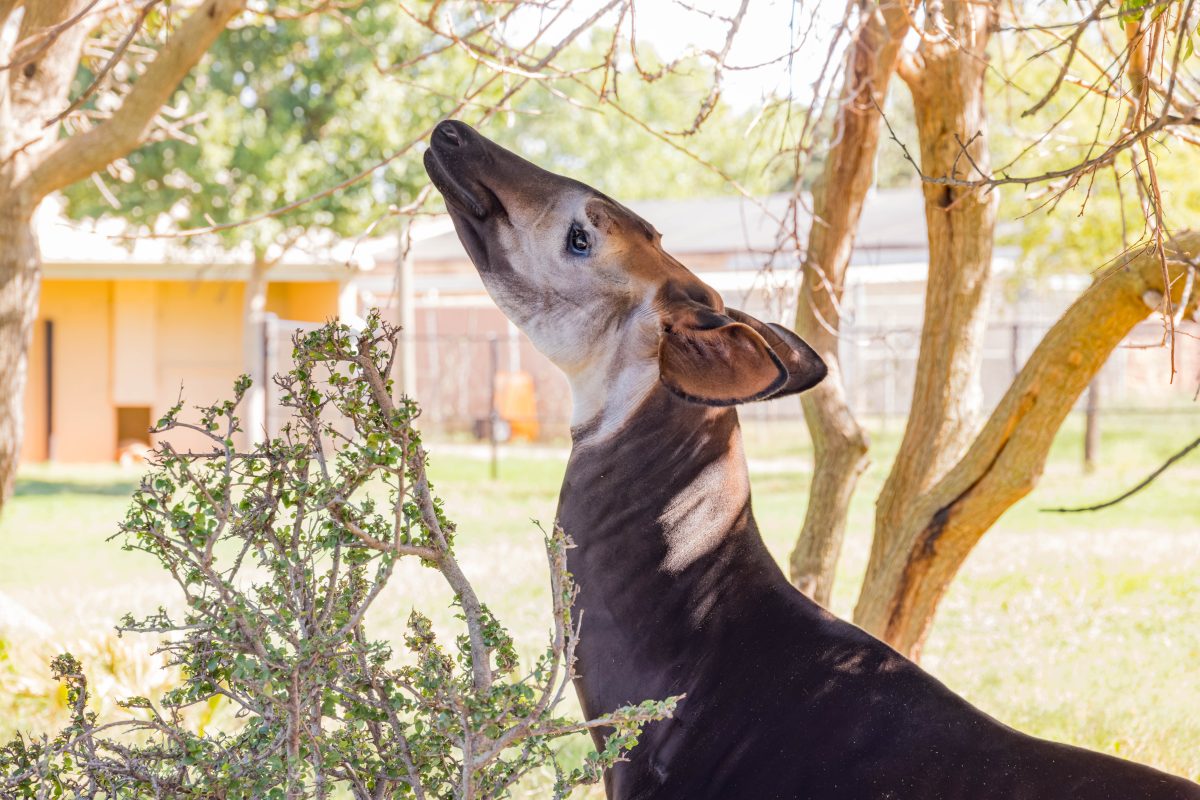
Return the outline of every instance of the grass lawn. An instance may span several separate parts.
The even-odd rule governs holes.
[[[1101,468],[1090,476],[1081,471],[1078,419],[1061,432],[1039,488],[1004,517],[973,553],[944,602],[922,664],[987,712],[1023,730],[1142,761],[1200,779],[1200,456],[1187,458],[1140,495],[1108,511],[1083,515],[1040,514],[1039,507],[1088,504],[1118,494],[1200,432],[1200,419],[1193,413],[1164,416],[1122,416],[1105,419]],[[0,519],[0,591],[41,617],[50,633],[0,629],[0,736],[17,729],[47,729],[61,720],[62,702],[44,668],[47,657],[68,647],[95,671],[95,686],[107,698],[155,692],[169,681],[144,642],[114,638],[108,631],[125,611],[144,612],[174,602],[172,588],[147,558],[105,540],[115,532],[138,474],[113,467],[29,467],[19,478],[15,497]],[[497,481],[489,480],[487,463],[449,450],[442,455],[433,442],[431,473],[457,527],[465,570],[529,655],[541,648],[549,628],[545,568],[539,533],[530,518],[551,522],[563,466],[561,458],[507,452]],[[766,462],[752,477],[756,514],[773,553],[784,560],[803,514],[811,453],[800,425],[773,423],[747,427],[747,452],[753,463]],[[873,503],[901,430],[896,422],[874,435],[873,464],[862,480],[852,512],[833,605],[836,612],[849,617],[866,562]],[[396,637],[414,603],[448,625],[447,596],[432,573],[412,565],[400,571],[369,621],[376,635]]]

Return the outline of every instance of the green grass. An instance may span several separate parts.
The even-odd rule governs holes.
[[[1039,488],[1007,513],[973,553],[944,601],[922,664],[981,708],[1024,731],[1114,753],[1200,779],[1200,456],[1181,462],[1150,488],[1111,510],[1087,515],[1044,514],[1041,507],[1092,503],[1118,494],[1200,432],[1200,418],[1181,414],[1163,417],[1135,416],[1105,419],[1099,471],[1083,475],[1079,423],[1073,418],[1058,437]],[[66,646],[94,662],[108,699],[169,681],[157,668],[148,643],[114,639],[107,633],[120,614],[172,603],[173,589],[147,558],[105,540],[114,533],[138,474],[113,467],[31,467],[24,471],[0,523],[0,590],[40,616],[54,630],[50,641],[11,631],[0,654],[0,735],[17,728],[46,729],[61,718],[61,700],[46,677],[45,658]],[[529,655],[542,647],[549,625],[544,557],[534,518],[551,523],[563,466],[561,460],[506,454],[498,481],[489,480],[486,462],[440,453],[431,445],[431,474],[458,528],[463,567]],[[784,561],[803,514],[811,453],[801,425],[773,423],[747,426],[747,453],[751,459],[785,459],[786,471],[752,475],[756,513],[771,550]],[[889,429],[873,431],[872,465],[862,479],[853,507],[833,604],[835,612],[848,617],[865,567],[875,498],[901,431],[894,421]],[[449,625],[448,596],[431,572],[412,564],[400,571],[369,621],[376,635],[396,637],[412,605],[441,611],[440,624]],[[587,744],[577,740],[568,747],[580,752]]]

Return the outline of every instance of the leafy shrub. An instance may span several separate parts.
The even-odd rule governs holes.
[[[571,680],[577,630],[570,615],[575,589],[564,564],[569,541],[558,528],[545,537],[553,600],[553,633],[544,652],[522,671],[513,640],[472,589],[455,556],[455,531],[426,477],[426,455],[414,425],[419,411],[410,399],[393,400],[389,376],[397,334],[375,314],[360,334],[336,323],[295,338],[294,369],[274,379],[292,418],[279,437],[246,451],[238,450],[238,406],[250,382],[239,379],[233,400],[199,409],[199,422],[183,421],[177,404],[158,423],[154,432],[192,431],[212,444],[206,452],[183,451],[162,443],[120,529],[126,547],[155,557],[181,591],[185,611],[124,619],[118,630],[162,636],[162,650],[184,679],[157,702],[138,696],[123,701],[129,716],[102,724],[90,707],[82,665],[68,653],[55,659],[51,668],[66,690],[72,722],[55,737],[17,737],[0,751],[0,795],[22,797],[102,796],[111,797],[315,798],[349,794],[357,798],[501,798],[531,770],[552,769],[557,798],[597,778],[632,746],[643,723],[672,714],[674,698],[625,708],[601,719],[575,722],[555,712]],[[461,633],[451,642],[440,641],[428,617],[414,610],[400,651],[367,635],[363,619],[403,558],[415,559],[439,573],[453,591]],[[559,737],[596,727],[607,729],[606,746],[573,769],[560,765],[553,744]],[[240,721],[228,730],[198,729],[185,718],[187,708],[228,702]]]

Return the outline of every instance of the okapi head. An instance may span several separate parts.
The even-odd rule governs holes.
[[[604,428],[620,423],[659,382],[679,396],[695,403],[723,406],[805,391],[823,379],[827,369],[817,354],[793,332],[725,306],[720,296],[662,248],[658,231],[631,210],[583,183],[548,172],[490,141],[462,122],[444,121],[435,128],[423,163],[433,183],[444,196],[457,233],[496,304],[569,378],[575,398],[574,425],[593,422]]]

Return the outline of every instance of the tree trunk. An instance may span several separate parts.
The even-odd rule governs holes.
[[[996,209],[994,193],[924,181],[923,188],[930,249],[923,326],[910,411],[901,445],[877,502],[874,540],[864,583],[855,612],[855,622],[890,641],[893,610],[889,587],[892,573],[910,557],[904,531],[904,520],[963,452],[976,426],[981,399],[980,370],[987,318]],[[984,98],[987,41],[992,19],[992,6],[961,0],[951,0],[944,5],[945,25],[954,34],[950,38],[929,28],[914,58],[901,64],[900,73],[912,93],[919,137],[921,169],[926,179],[953,178],[967,180],[987,176],[989,165]],[[917,642],[904,642],[906,650],[916,655]]]
[[[1161,262],[1152,247],[1127,258],[1099,275],[1044,337],[964,456],[933,486],[909,503],[904,517],[888,536],[888,557],[875,567],[857,610],[858,621],[901,651],[917,657],[944,591],[980,537],[1007,509],[1033,489],[1042,472],[1049,449],[1064,419],[1115,348],[1153,310],[1143,298],[1164,292]],[[1173,253],[1190,261],[1200,252],[1200,232],[1178,235],[1172,245]],[[1169,267],[1172,298],[1180,301],[1186,264],[1174,260]]]
[[[40,157],[53,145],[58,128],[45,125],[47,108],[59,110],[65,104],[70,80],[74,76],[87,28],[79,24],[66,29],[47,47],[39,49],[41,33],[77,12],[84,0],[60,2],[26,3],[11,54],[0,47],[0,60],[14,64],[0,75],[0,511],[10,495],[24,436],[24,389],[26,384],[28,351],[37,314],[40,283],[40,254],[32,218],[41,196],[24,184]],[[0,2],[0,27],[15,4]]]
[[[10,495],[23,440],[24,426],[23,401],[27,370],[27,355],[37,311],[40,282],[39,254],[30,215],[19,203],[8,202],[0,205],[0,511]]]
[[[797,587],[821,604],[828,606],[841,548],[849,506],[858,479],[867,466],[868,438],[848,405],[839,360],[840,309],[846,273],[865,196],[872,185],[881,124],[880,112],[907,27],[904,16],[894,4],[876,12],[874,5],[864,4],[860,11],[863,17],[847,56],[846,83],[840,99],[834,141],[813,196],[814,214],[806,248],[803,285],[797,311],[796,330],[824,359],[830,372],[823,382],[800,398],[814,449],[814,471],[803,525],[790,559],[791,578]]]
[[[244,431],[248,446],[260,445],[266,437],[266,383],[268,379],[265,352],[267,290],[269,285],[267,275],[270,265],[256,249],[256,255],[244,288],[243,307],[243,369],[252,381],[243,401]]]
[[[45,196],[93,173],[140,145],[164,103],[225,27],[244,8],[245,0],[207,0],[180,22],[109,118],[75,135],[61,135],[61,126],[47,123],[66,108],[70,84],[78,71],[83,44],[92,26],[101,22],[103,15],[81,16],[79,12],[96,5],[88,0],[47,0],[24,3],[15,41],[0,41],[0,63],[12,65],[0,71],[0,511],[11,488],[23,437],[23,396],[31,331],[36,318],[41,259],[31,218]],[[17,4],[9,0],[0,0],[0,32]]]

